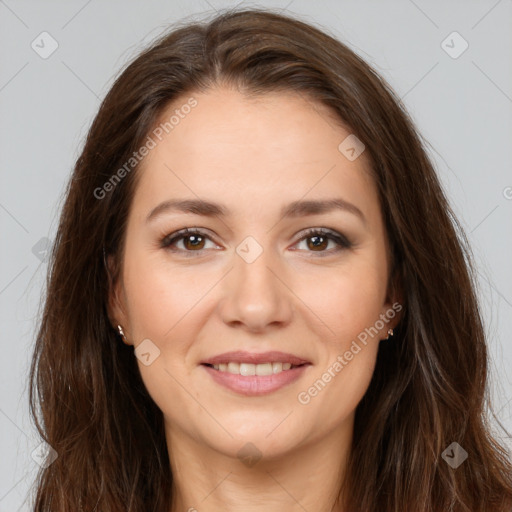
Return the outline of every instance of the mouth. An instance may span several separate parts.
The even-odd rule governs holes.
[[[212,378],[214,382],[227,389],[240,395],[249,396],[257,396],[269,394],[289,385],[301,377],[313,363],[294,355],[281,352],[251,353],[247,352],[237,351],[222,354],[204,361],[200,364]]]
[[[227,365],[231,363],[239,364],[258,365],[280,363],[284,365],[288,363],[292,366],[297,366],[311,362],[306,359],[293,354],[279,351],[269,351],[261,353],[252,352],[237,350],[239,351],[231,351],[211,357],[201,362],[201,364],[206,364],[211,366],[225,364]]]

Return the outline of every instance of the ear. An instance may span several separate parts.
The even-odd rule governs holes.
[[[110,255],[106,259],[106,264],[108,279],[108,288],[107,311],[109,319],[113,327],[116,331],[118,330],[117,326],[121,325],[126,335],[128,328],[128,316],[126,312],[125,297],[124,290],[122,286],[122,281],[119,277],[120,274],[115,267],[114,257]]]

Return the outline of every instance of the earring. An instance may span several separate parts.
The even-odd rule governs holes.
[[[122,339],[124,343],[129,345],[129,344],[126,338],[122,328],[121,325],[119,325],[117,326],[120,336],[121,334]]]
[[[394,332],[392,328],[391,328],[387,330],[388,337],[385,339],[387,340],[394,335]]]

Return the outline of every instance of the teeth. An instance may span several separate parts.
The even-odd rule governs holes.
[[[217,365],[213,365],[213,368],[220,371],[245,376],[266,376],[279,373],[282,371],[288,370],[292,367],[291,363],[271,362],[258,364],[230,362],[228,363],[222,363]]]
[[[239,368],[239,364],[231,362],[230,363],[229,361],[227,370],[229,373],[238,374],[240,373]]]

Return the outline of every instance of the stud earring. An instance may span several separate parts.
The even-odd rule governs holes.
[[[385,339],[387,340],[394,335],[394,332],[392,328],[391,328],[387,330],[388,337]]]
[[[117,327],[120,335],[121,335],[122,339],[125,344],[129,344],[126,338],[123,330],[121,326],[122,325],[118,325]]]

